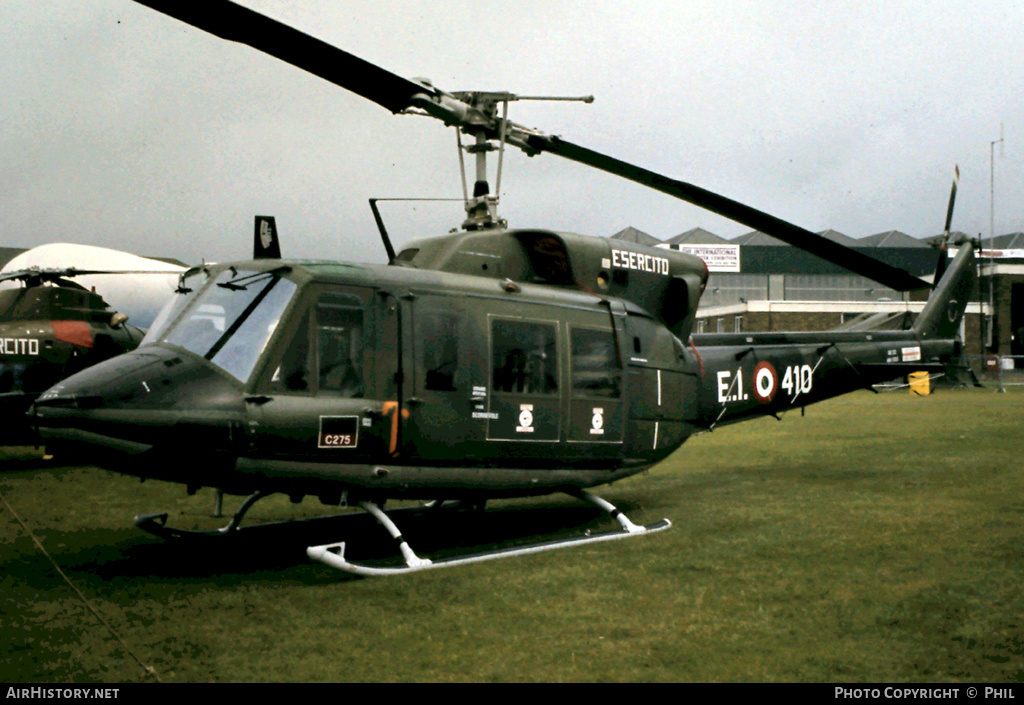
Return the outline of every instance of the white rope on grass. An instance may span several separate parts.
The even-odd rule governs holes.
[[[142,660],[94,607],[82,592],[64,572],[13,508],[0,492],[0,501],[17,521],[26,533],[59,574],[78,596],[86,607],[135,661],[142,667],[144,671],[158,682],[163,683],[154,668],[146,664]]]

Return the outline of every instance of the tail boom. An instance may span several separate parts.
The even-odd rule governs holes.
[[[776,415],[790,408],[801,407],[906,375],[914,371],[944,368],[960,351],[961,343],[957,335],[976,277],[973,245],[965,243],[939,282],[910,330],[730,334],[693,336],[692,340],[700,355],[703,393],[696,425],[708,428],[761,415]]]

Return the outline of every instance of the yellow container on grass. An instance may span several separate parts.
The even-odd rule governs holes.
[[[926,371],[919,371],[908,374],[908,376],[911,393],[923,396],[930,395],[930,374]]]

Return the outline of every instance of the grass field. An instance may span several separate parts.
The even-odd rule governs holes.
[[[197,522],[213,508],[209,489],[189,498],[180,487],[116,476],[94,468],[47,466],[30,451],[9,449],[0,469],[0,641],[0,682],[181,681],[928,681],[1021,682],[1024,670],[1024,392],[946,391],[922,399],[900,392],[877,395],[858,393],[785,416],[729,427],[695,438],[655,470],[601,491],[639,522],[669,517],[674,528],[648,537],[397,578],[352,579],[306,559],[301,542],[259,539],[223,546],[172,546],[135,529],[130,518],[138,512],[169,510],[174,524]],[[496,502],[483,517],[461,517],[474,543],[553,530],[563,521],[609,526],[591,510],[559,496],[527,501]],[[404,532],[422,552],[459,538],[453,525],[414,521]],[[382,529],[363,523],[352,540],[370,555],[388,555]],[[252,516],[270,518],[319,511],[312,501],[295,508],[284,499],[259,505]],[[103,622],[69,586],[12,514],[20,516]]]

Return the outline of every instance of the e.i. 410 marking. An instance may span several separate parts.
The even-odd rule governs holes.
[[[755,366],[753,374],[753,390],[755,399],[761,404],[772,402],[780,386],[793,401],[801,395],[810,393],[813,386],[813,368],[809,365],[792,365],[786,367],[780,384],[778,372],[770,362],[762,361]],[[744,390],[742,368],[734,371],[724,370],[717,373],[717,390],[719,403],[748,400],[749,396]]]
[[[807,394],[811,392],[813,384],[813,371],[810,365],[805,364],[800,366],[788,366],[782,382],[782,388],[786,391],[789,396],[795,398],[801,394]]]

